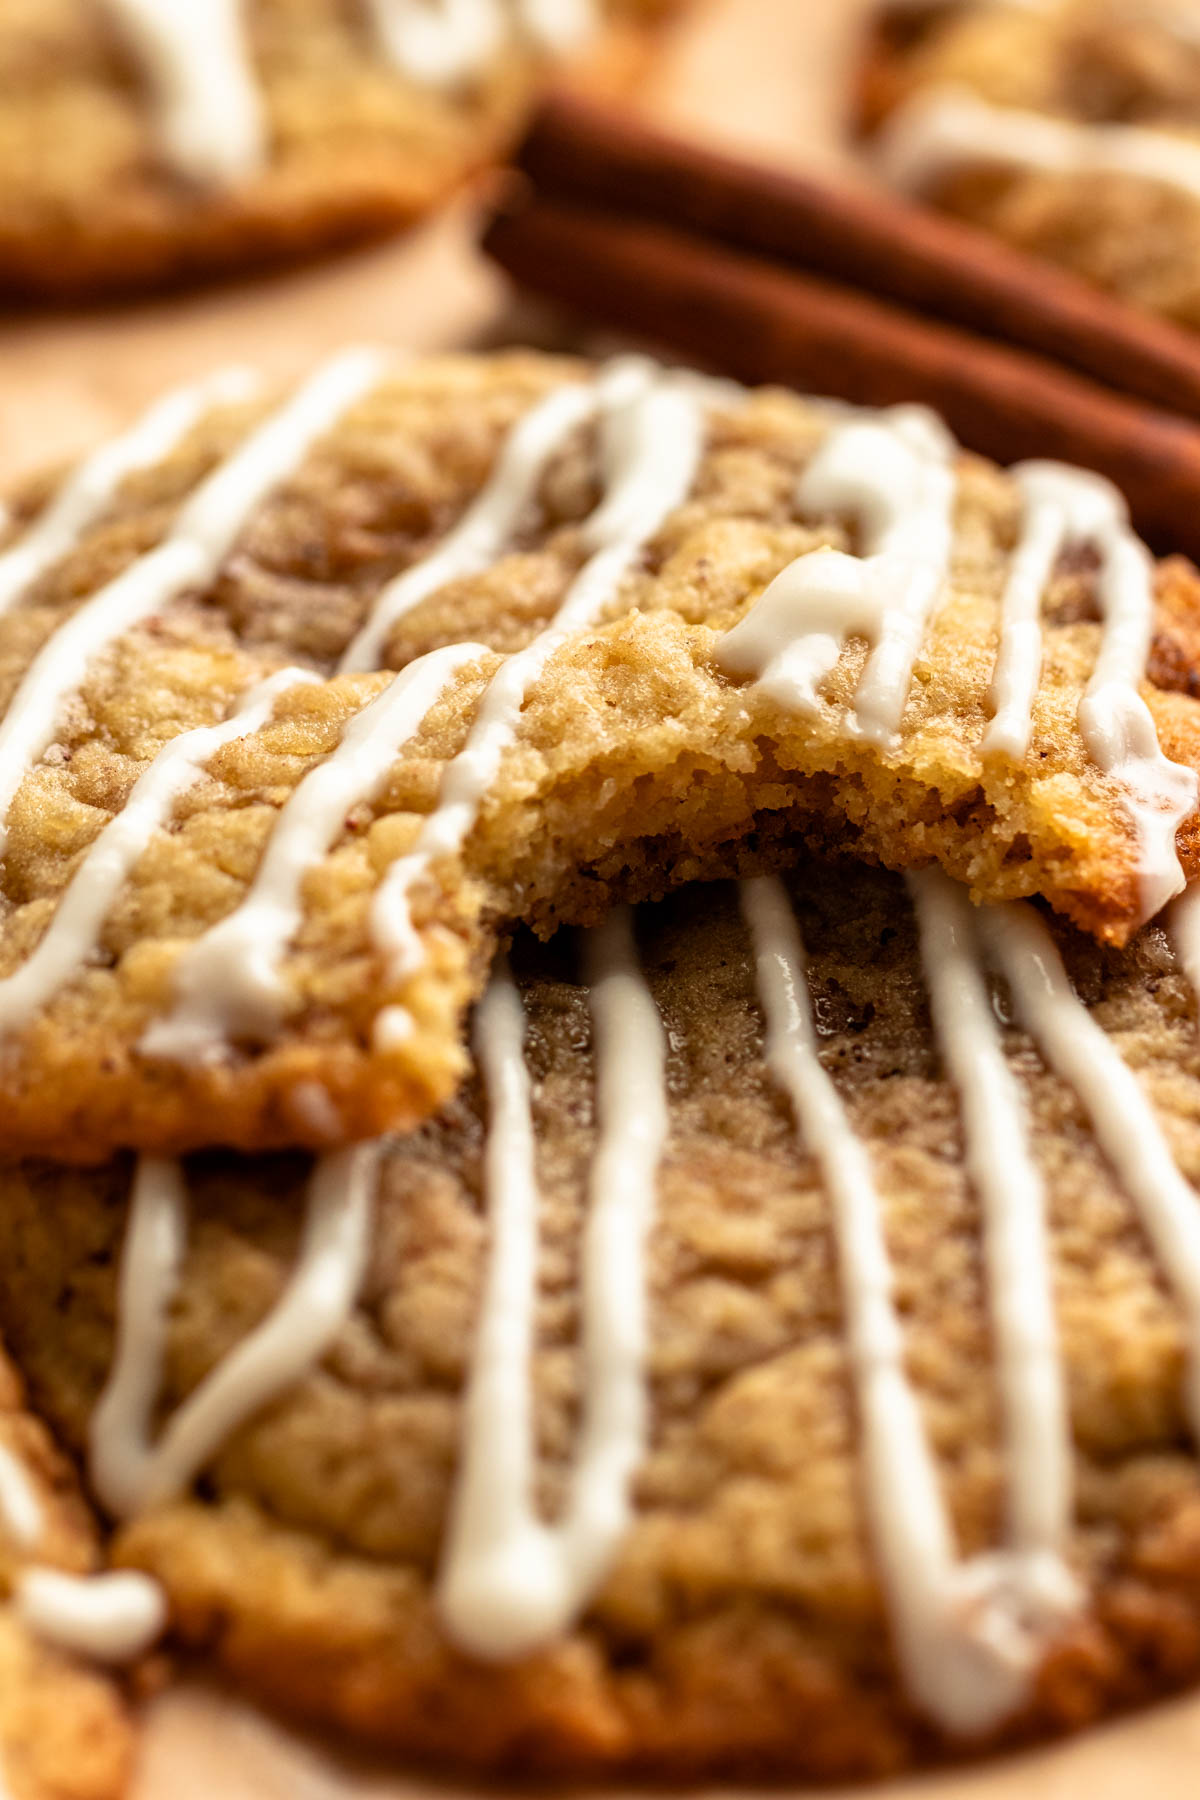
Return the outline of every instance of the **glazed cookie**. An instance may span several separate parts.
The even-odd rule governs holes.
[[[352,7],[330,0],[2,0],[0,21],[0,292],[73,296],[187,279],[296,255],[395,229],[441,201],[478,167],[502,156],[552,67],[566,58],[595,81],[626,83],[675,0],[367,0]]]
[[[327,1158],[121,1163],[90,1173],[27,1163],[2,1174],[0,1311],[39,1405],[81,1457],[116,1527],[113,1560],[163,1583],[176,1636],[273,1704],[414,1755],[496,1769],[876,1776],[953,1752],[1061,1731],[1200,1677],[1200,1260],[1193,1181],[1200,1173],[1200,1050],[1194,989],[1158,925],[1107,951],[1025,903],[978,910],[938,871],[901,879],[850,864],[702,889],[540,947],[525,937],[496,972],[472,1025],[478,1072],[437,1120],[409,1138]],[[1186,968],[1198,972],[1195,900],[1174,921]]]
[[[958,3],[889,5],[877,17],[862,76],[861,109],[869,128],[881,127],[875,150],[880,168],[891,183],[987,227],[1023,249],[1045,256],[1140,305],[1194,327],[1200,324],[1200,7],[1192,0],[981,0]]]
[[[95,1572],[100,1554],[99,1536],[72,1469],[54,1447],[42,1423],[29,1413],[18,1377],[6,1355],[0,1351],[0,1659],[0,1784],[18,1800],[120,1800],[127,1790],[133,1755],[133,1726],[122,1691],[103,1666],[139,1657],[161,1632],[165,1609],[159,1589],[142,1576]]]
[[[657,897],[678,880],[746,870],[813,845],[851,847],[895,866],[939,861],[982,899],[1039,893],[1098,935],[1118,943],[1172,895],[1196,862],[1196,576],[1181,562],[1154,569],[1111,488],[1083,473],[1032,463],[1010,475],[961,456],[931,414],[832,411],[780,393],[750,394],[631,358],[598,368],[526,355],[441,360],[391,373],[373,352],[339,356],[284,402],[263,408],[237,375],[170,399],[61,486],[23,503],[0,572],[0,818],[5,839],[0,927],[1,1145],[19,1151],[99,1161],[114,1148],[325,1147],[415,1123],[448,1095],[462,1070],[459,1017],[509,924],[591,923],[613,899]]]

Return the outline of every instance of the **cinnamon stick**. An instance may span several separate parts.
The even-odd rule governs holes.
[[[879,195],[748,163],[658,133],[627,114],[573,96],[553,99],[542,109],[520,153],[519,164],[542,196],[691,230],[704,237],[898,301],[906,306],[1052,358],[1125,393],[1200,420],[1200,337],[1136,309],[1067,273],[1026,256],[981,231],[889,195]]]
[[[913,314],[892,304],[676,229],[534,194],[493,218],[485,247],[518,280],[597,319],[749,382],[779,382],[873,406],[917,400],[935,407],[962,442],[1002,462],[1044,456],[1090,467],[1106,475],[1124,491],[1140,531],[1158,546],[1200,556],[1200,428],[1181,417],[1142,405],[1043,358]]]

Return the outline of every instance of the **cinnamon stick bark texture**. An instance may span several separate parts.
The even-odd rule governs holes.
[[[749,382],[779,382],[870,406],[920,400],[937,409],[962,443],[1003,463],[1039,456],[1089,466],[1111,478],[1124,492],[1139,530],[1155,547],[1200,557],[1200,427],[1179,416],[1143,405],[1044,359],[925,318],[860,292],[736,251],[696,234],[534,193],[492,219],[484,246],[518,281],[597,320]]]
[[[1126,393],[1200,420],[1200,341],[1174,324],[1143,314],[1071,275],[1031,259],[972,227],[895,198],[831,184],[742,161],[655,132],[624,112],[573,97],[552,99],[540,113],[520,153],[519,165],[545,197],[693,230],[699,235],[899,302],[918,311],[1042,354]]]

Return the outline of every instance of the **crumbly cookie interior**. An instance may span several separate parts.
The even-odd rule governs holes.
[[[795,484],[830,428],[827,413],[792,396],[706,390],[700,457],[686,499],[656,523],[589,623],[557,643],[523,696],[513,733],[459,850],[439,856],[412,895],[422,961],[397,974],[370,936],[371,904],[386,871],[415,845],[508,657],[540,640],[589,561],[588,531],[606,490],[595,424],[564,434],[508,540],[483,569],[445,581],[380,637],[380,673],[333,673],[389,580],[437,555],[535,405],[593,374],[581,365],[520,355],[442,360],[410,370],[359,401],[251,517],[211,586],[187,589],[94,657],[49,746],[17,789],[8,818],[0,976],[14,974],[34,952],[92,847],[155,756],[185,731],[213,724],[252,684],[289,663],[320,678],[288,689],[267,724],[225,744],[175,802],[101,922],[95,953],[0,1050],[9,1100],[0,1134],[7,1148],[98,1160],[119,1144],[171,1151],[213,1144],[321,1147],[417,1121],[450,1091],[462,1068],[458,1019],[506,928],[593,922],[614,898],[657,898],[674,882],[751,870],[810,847],[844,849],[900,866],[937,861],[982,899],[1041,893],[1090,931],[1120,942],[1138,916],[1139,850],[1118,783],[1091,760],[1075,718],[1102,641],[1095,559],[1084,545],[1062,555],[1046,598],[1044,658],[1028,755],[1005,763],[981,756],[1004,584],[1019,528],[1020,498],[1002,474],[970,457],[957,462],[949,584],[920,642],[899,738],[883,749],[852,728],[851,706],[868,647],[852,636],[808,714],[719,669],[720,643],[782,569],[822,546],[854,551],[857,522],[798,508]],[[480,645],[418,719],[381,786],[347,810],[344,829],[302,882],[303,918],[283,956],[284,1017],[265,1041],[231,1039],[216,1059],[168,1062],[143,1053],[144,1032],[171,1004],[173,973],[186,948],[245,898],[286,803],[398,669],[466,637]],[[0,691],[7,699],[87,599],[169,536],[182,504],[246,437],[258,414],[227,406],[185,436],[172,455],[126,479],[107,512],[0,617]],[[1157,625],[1145,694],[1166,756],[1198,766],[1193,574],[1179,562],[1158,571]],[[412,1028],[400,1042],[379,1044],[379,1015],[402,1005]],[[1185,868],[1195,866],[1194,820],[1178,837]],[[14,529],[33,515],[45,491],[27,497]]]

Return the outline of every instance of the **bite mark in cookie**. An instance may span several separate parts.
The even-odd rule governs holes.
[[[1191,665],[1185,570],[1173,567],[1156,607],[1153,567],[1103,483],[1031,465],[1013,481],[961,457],[929,417],[908,411],[844,420],[785,396],[747,394],[631,358],[594,372],[528,357],[436,364],[382,381],[374,355],[339,357],[220,460],[135,473],[131,482],[171,481],[173,506],[123,512],[122,485],[0,618],[10,703],[0,729],[0,794],[9,794],[1,992],[6,1146],[98,1159],[118,1143],[169,1152],[208,1142],[324,1148],[418,1120],[448,1091],[462,1066],[458,1021],[506,924],[595,920],[612,899],[660,895],[672,882],[760,866],[788,840],[854,846],[900,866],[937,860],[986,898],[1041,892],[1088,927],[1119,942],[1195,865],[1191,833],[1200,715],[1176,664]],[[1015,607],[1029,736],[1022,756],[988,741],[997,667],[1011,675]],[[433,517],[404,488],[437,442],[452,496]],[[343,512],[385,508],[401,520],[398,548],[385,552]],[[1172,692],[1141,681],[1155,628],[1156,667],[1171,661]],[[244,547],[259,540],[279,569],[259,570]],[[479,432],[471,384],[495,421]],[[110,578],[91,592],[91,558]],[[339,554],[348,577],[320,573]]]

